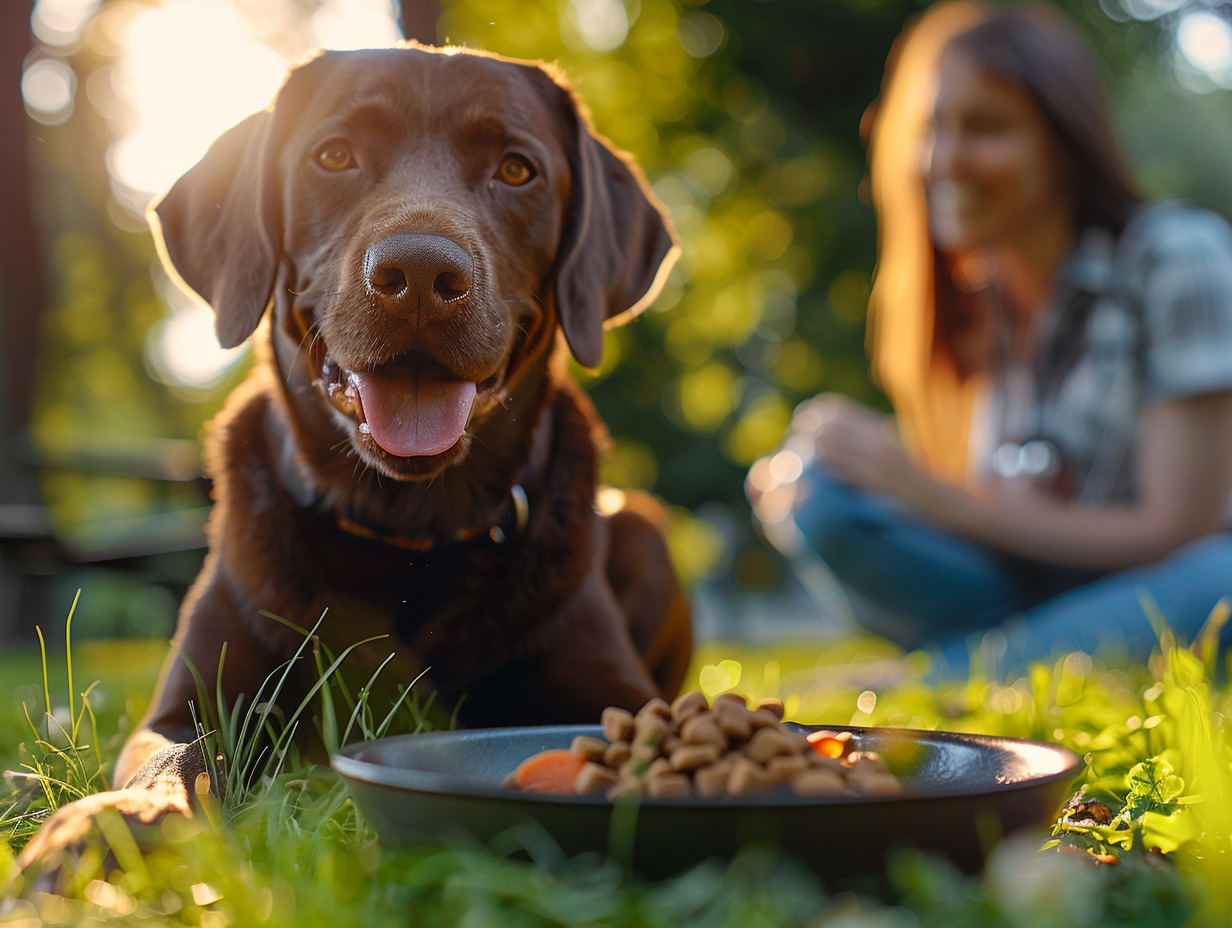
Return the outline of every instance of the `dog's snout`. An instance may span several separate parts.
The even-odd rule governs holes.
[[[364,257],[365,284],[369,292],[391,311],[414,311],[450,303],[468,295],[473,285],[473,263],[468,253],[455,242],[442,236],[426,234],[396,234],[383,239],[370,247]]]

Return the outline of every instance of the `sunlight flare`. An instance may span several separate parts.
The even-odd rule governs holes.
[[[152,201],[201,158],[215,138],[252,113],[266,107],[275,96],[291,65],[319,48],[382,47],[401,38],[390,0],[327,0],[305,15],[292,0],[263,0],[240,5],[218,0],[166,0],[158,6],[116,3],[104,11],[106,29],[118,38],[123,54],[108,73],[109,97],[120,104],[109,113],[115,133],[106,158],[116,200],[131,214],[142,217]],[[183,299],[170,298],[170,314],[153,330],[147,344],[147,363],[156,379],[192,390],[210,389],[236,362],[242,353],[222,350],[213,334],[212,319],[199,308],[187,308]],[[46,122],[56,118],[71,99],[47,73],[28,92],[28,105],[41,107]],[[66,31],[72,26],[66,13],[59,30]],[[56,21],[51,3],[44,17]],[[87,0],[61,0],[79,6]]]

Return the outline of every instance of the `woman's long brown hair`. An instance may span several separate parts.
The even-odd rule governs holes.
[[[940,253],[930,237],[923,174],[924,152],[932,114],[938,62],[948,49],[960,50],[982,68],[1030,94],[1071,160],[1076,229],[1096,224],[1120,231],[1140,199],[1116,145],[1099,69],[1088,46],[1058,13],[1040,5],[996,9],[970,0],[952,0],[932,7],[905,30],[890,53],[881,97],[875,105],[869,143],[872,194],[878,218],[878,262],[869,309],[869,341],[873,373],[895,407],[903,437],[914,458],[941,479],[961,483],[968,464],[967,442],[979,380],[979,364],[963,346],[977,308],[973,296],[955,277],[963,255]]]

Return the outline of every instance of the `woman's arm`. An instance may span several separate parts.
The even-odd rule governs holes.
[[[1156,562],[1182,545],[1221,528],[1232,483],[1232,391],[1160,402],[1145,413],[1140,435],[1138,467],[1139,497],[1135,504],[1104,509],[1085,509],[1036,493],[1011,492],[1000,486],[974,492],[939,482],[913,465],[882,418],[852,403],[830,400],[815,437],[818,458],[840,479],[872,492],[894,495],[936,526],[1006,553],[1073,567],[1109,570]]]

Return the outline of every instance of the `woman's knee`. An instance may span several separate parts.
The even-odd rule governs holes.
[[[799,478],[790,517],[809,548],[828,564],[858,556],[869,536],[880,503],[863,491],[842,483],[823,469],[813,466]]]
[[[1050,648],[1090,650],[1104,643],[1115,644],[1143,656],[1158,644],[1158,631],[1151,617],[1158,616],[1170,630],[1186,641],[1192,641],[1222,601],[1232,597],[1232,536],[1226,533],[1199,540],[1151,567],[1120,571],[1052,598],[1023,615],[1031,646],[1031,657]],[[1229,645],[1232,629],[1225,625],[1222,642]]]

